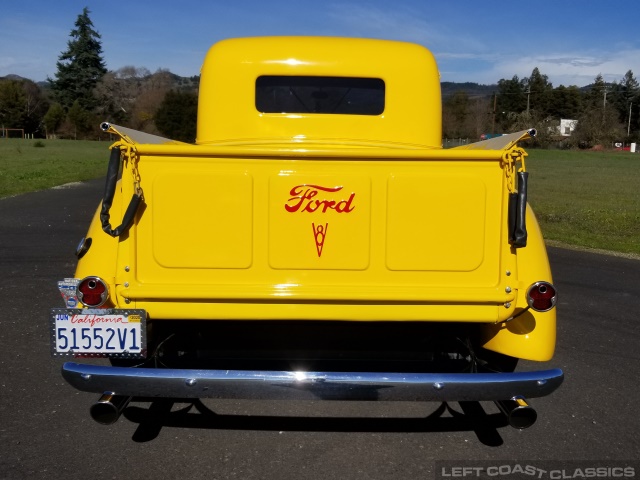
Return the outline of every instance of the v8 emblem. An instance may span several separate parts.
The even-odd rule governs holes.
[[[321,257],[323,248],[327,233],[328,227],[328,223],[324,224],[325,225],[320,224],[316,226],[315,223],[312,223],[313,232],[316,245],[317,252],[319,257]]]

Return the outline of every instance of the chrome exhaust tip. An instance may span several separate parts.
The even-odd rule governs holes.
[[[122,412],[133,398],[129,396],[120,396],[110,392],[105,392],[99,399],[97,402],[90,407],[90,414],[93,420],[104,425],[110,425],[116,422],[119,418]]]
[[[501,411],[507,418],[508,421],[511,426],[517,429],[524,429],[529,427],[534,424],[537,419],[537,413],[527,402],[524,398],[525,397],[517,396],[509,400],[499,401],[495,401],[495,403]]]

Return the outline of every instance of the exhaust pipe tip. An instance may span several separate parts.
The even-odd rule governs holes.
[[[520,430],[525,429],[533,425],[537,419],[537,413],[527,402],[522,396],[515,396],[511,400],[497,401],[495,402],[498,407],[507,418],[510,425],[515,428]]]
[[[103,425],[110,425],[117,422],[122,412],[133,398],[129,396],[120,396],[110,392],[105,392],[96,403],[90,407],[90,415],[93,420]]]

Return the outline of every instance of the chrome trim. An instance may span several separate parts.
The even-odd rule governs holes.
[[[102,122],[100,125],[101,130],[105,132],[120,135],[121,137],[125,136],[132,140],[133,142],[141,144],[155,144],[155,145],[171,143],[180,143],[170,139],[150,134],[122,126],[112,124],[108,122]]]
[[[203,370],[136,368],[90,365],[67,362],[62,366],[62,374],[66,381],[80,391],[100,393],[107,391],[123,396],[176,398],[282,399],[335,400],[426,401],[503,400],[520,396],[534,398],[548,395],[558,388],[563,380],[563,371],[558,369],[529,372],[503,373],[391,373],[369,372],[317,372],[226,370]]]
[[[90,416],[98,423],[105,425],[110,425],[116,422],[123,411],[132,399],[130,396],[120,396],[116,395],[112,392],[105,392],[95,404],[90,409]]]
[[[81,259],[89,250],[92,244],[92,238],[90,237],[83,237],[76,248],[75,254],[78,259]]]
[[[537,419],[537,413],[528,403],[525,398],[521,396],[518,396],[508,400],[495,401],[495,403],[506,417],[510,425],[515,428],[521,430],[529,427],[534,424]]]
[[[535,137],[537,134],[537,130],[533,128],[501,136],[457,147],[453,149],[466,150],[508,150],[516,146],[519,141]]]

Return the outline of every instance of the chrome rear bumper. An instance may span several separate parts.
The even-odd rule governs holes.
[[[431,401],[463,401],[467,400],[490,401],[509,399],[519,396],[534,398],[548,395],[558,388],[564,379],[562,370],[556,369],[528,372],[504,373],[390,373],[368,372],[306,372],[284,371],[215,370],[133,368],[89,365],[67,362],[62,366],[62,374],[66,381],[80,391],[97,393],[112,392],[118,395],[141,397],[176,398],[284,399],[327,400]]]

